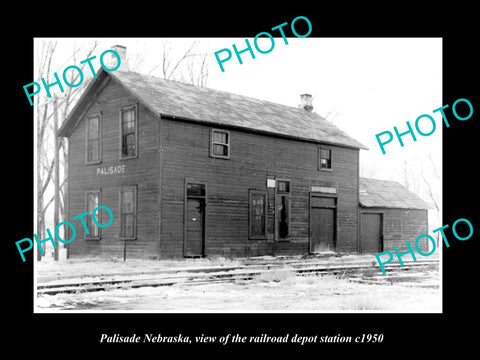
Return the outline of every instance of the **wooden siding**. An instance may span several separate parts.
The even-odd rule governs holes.
[[[207,186],[205,221],[205,255],[240,256],[307,254],[309,250],[310,232],[310,194],[312,186],[337,189],[336,226],[336,251],[356,253],[358,242],[358,149],[326,145],[321,146],[332,150],[332,170],[318,170],[318,143],[278,137],[230,128],[229,159],[211,157],[210,140],[212,126],[167,118],[161,119],[113,78],[106,76],[99,79],[100,83],[84,110],[76,112],[82,116],[69,137],[69,218],[85,212],[85,191],[101,190],[101,204],[109,207],[115,216],[111,226],[101,229],[101,240],[87,240],[79,219],[75,221],[77,237],[69,246],[69,256],[123,257],[124,243],[120,237],[120,188],[128,186],[137,186],[137,219],[136,240],[126,240],[126,258],[184,257],[185,180],[205,182]],[[267,177],[290,180],[290,236],[288,241],[275,241],[275,189],[266,188]],[[120,159],[120,108],[138,105],[138,156],[131,159]],[[249,240],[249,189],[267,190],[267,239]],[[84,117],[101,112],[102,153],[100,164],[87,164],[85,162],[86,132]],[[120,174],[99,175],[96,168],[124,165],[126,170]]]
[[[208,186],[206,213],[205,255],[226,255],[245,256],[286,253],[307,253],[309,242],[309,194],[311,185],[336,184],[338,193],[337,218],[337,250],[355,252],[357,248],[358,200],[358,150],[329,146],[325,146],[333,151],[332,171],[321,171],[317,169],[317,144],[250,133],[230,129],[230,159],[213,158],[209,156],[210,135],[211,127],[193,123],[177,121],[163,118],[161,122],[161,152],[162,156],[161,177],[161,255],[166,256],[182,256],[183,242],[184,190],[185,178],[206,182]],[[291,180],[291,235],[288,242],[273,242],[272,233],[267,240],[248,240],[248,197],[249,189],[265,190],[267,176]],[[273,218],[269,207],[268,228],[271,233]],[[270,203],[273,192],[269,190],[268,194]]]
[[[78,256],[123,257],[123,242],[120,238],[120,187],[125,186],[137,186],[137,238],[126,242],[126,258],[158,256],[159,222],[158,200],[159,196],[159,121],[157,116],[152,113],[120,85],[108,77],[103,80],[108,82],[85,113],[83,119],[90,114],[101,113],[102,121],[102,150],[101,163],[85,165],[85,144],[86,124],[84,120],[78,122],[76,128],[69,138],[69,212],[71,218],[85,212],[85,190],[101,190],[101,204],[108,206],[114,214],[113,224],[101,230],[101,240],[86,240],[84,229],[79,220],[75,221],[77,235],[75,240],[69,244],[69,256]],[[138,103],[138,157],[131,159],[120,159],[120,108]],[[97,175],[97,168],[106,168],[125,164],[125,172],[117,174]]]
[[[393,251],[393,247],[397,247],[400,252],[408,250],[406,243],[408,240],[415,250],[415,241],[417,237],[423,234],[428,234],[428,215],[427,210],[419,209],[396,209],[374,208],[362,208],[361,213],[383,213],[383,247],[384,251]],[[424,252],[428,252],[429,241],[427,237],[419,241],[418,247]]]

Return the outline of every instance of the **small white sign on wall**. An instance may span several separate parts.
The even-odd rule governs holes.
[[[275,188],[276,184],[275,179],[267,179],[267,188]]]
[[[324,193],[335,194],[337,193],[337,189],[334,187],[316,186],[312,185],[314,186],[311,186],[311,192],[317,192]]]

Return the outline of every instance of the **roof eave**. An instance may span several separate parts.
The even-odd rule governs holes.
[[[235,125],[229,124],[220,124],[216,122],[205,120],[201,120],[183,117],[178,116],[169,114],[157,114],[162,117],[173,120],[178,120],[187,122],[191,122],[203,125],[209,125],[221,128],[235,129],[240,130],[247,132],[278,137],[288,139],[311,142],[319,144],[325,144],[340,147],[358,150],[363,149],[367,150],[369,149],[362,144],[360,142],[358,146],[342,143],[338,143],[326,141],[320,141],[316,139],[303,137],[299,137],[292,135],[281,133],[270,132],[270,131]]]
[[[424,205],[416,207],[411,206],[405,207],[394,206],[378,205],[366,205],[361,203],[361,200],[359,204],[361,208],[370,208],[389,209],[408,210],[428,210],[432,208],[432,207],[428,205]]]
[[[69,113],[64,121],[60,127],[58,131],[58,136],[63,137],[69,137],[73,131],[75,127],[78,120],[77,116],[79,112],[82,108],[83,104],[88,96],[89,96],[92,89],[100,85],[99,77],[104,77],[107,72],[100,68],[97,72],[95,78],[89,83],[79,99],[78,100],[75,105]]]
[[[65,120],[58,131],[58,135],[62,137],[69,137],[74,130],[77,124],[81,119],[86,110],[85,103],[88,96],[91,96],[90,92],[94,91],[95,87],[100,85],[100,79],[106,78],[107,74],[113,80],[120,84],[134,97],[153,113],[160,117],[164,117],[179,120],[187,121],[205,125],[224,126],[229,128],[233,128],[245,131],[279,137],[330,145],[359,150],[369,150],[367,147],[351,137],[355,144],[351,144],[342,142],[322,141],[313,138],[303,137],[282,133],[278,133],[271,131],[233,125],[227,124],[222,125],[212,121],[187,118],[169,114],[160,113],[140,95],[123,82],[121,78],[116,75],[115,72],[108,72],[101,68],[96,72],[96,78],[90,82],[78,101]]]

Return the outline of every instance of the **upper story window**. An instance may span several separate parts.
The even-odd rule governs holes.
[[[122,108],[120,112],[121,132],[121,158],[132,158],[137,156],[138,150],[137,128],[138,126],[138,116],[137,105],[133,105],[125,108]]]
[[[101,161],[101,118],[100,114],[96,114],[87,118],[86,141],[86,163],[97,163]]]
[[[230,156],[230,134],[228,131],[224,130],[212,129],[211,135],[210,154],[212,157],[227,158],[227,160]]]
[[[331,170],[332,168],[332,150],[327,149],[319,147],[318,152],[319,156],[318,157],[318,169],[321,170]]]

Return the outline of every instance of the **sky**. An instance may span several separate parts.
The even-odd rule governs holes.
[[[253,45],[253,39],[249,39],[255,54],[254,60],[247,51],[241,55],[244,64],[238,63],[232,48],[233,43],[240,50],[245,48],[245,38],[127,38],[75,39],[67,38],[53,39],[41,38],[34,41],[37,46],[40,41],[57,40],[58,44],[52,67],[60,72],[71,63],[72,46],[87,50],[94,40],[98,40],[96,69],[100,66],[98,60],[102,52],[117,44],[127,46],[127,61],[136,66],[138,72],[147,72],[160,62],[164,42],[168,40],[172,57],[180,56],[194,41],[198,41],[197,50],[208,54],[209,72],[207,87],[253,97],[291,106],[299,106],[300,94],[309,93],[313,95],[313,111],[333,122],[338,127],[365,145],[370,150],[361,150],[361,175],[405,183],[406,173],[417,183],[419,195],[427,200],[419,173],[423,170],[426,180],[433,184],[436,192],[441,193],[441,179],[434,177],[434,171],[441,175],[442,137],[441,114],[432,112],[443,105],[442,100],[442,38],[288,38],[288,45],[279,36],[272,51],[266,54],[259,53]],[[407,120],[414,129],[416,118],[423,114],[431,115],[436,121],[436,130],[432,135],[424,137],[416,134],[417,141],[413,141],[410,135],[403,136],[405,146],[401,147],[396,138],[385,147],[386,155],[382,154],[374,135],[387,130],[393,132],[393,127],[397,126],[400,132],[407,130]],[[232,52],[232,58],[223,64],[225,71],[221,71],[213,53],[226,48]],[[263,38],[257,43],[262,50],[270,48],[270,40]],[[419,126],[426,132],[432,127],[424,118]],[[76,58],[77,63],[83,59],[80,51]]]

